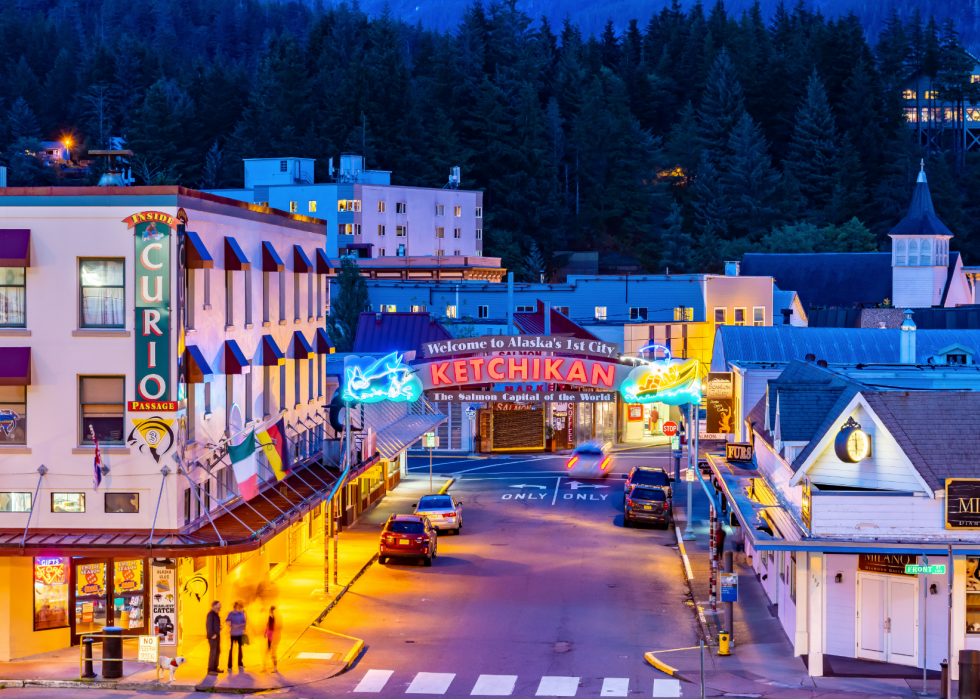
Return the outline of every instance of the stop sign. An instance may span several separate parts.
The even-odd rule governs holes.
[[[662,428],[663,434],[670,437],[674,436],[677,432],[678,428],[677,424],[671,421],[669,421],[664,423]]]

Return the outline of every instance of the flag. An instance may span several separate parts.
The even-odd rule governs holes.
[[[239,445],[228,445],[228,453],[241,496],[246,500],[250,500],[258,494],[259,483],[258,472],[258,466],[255,453],[256,449],[255,433],[253,429]]]
[[[288,446],[286,439],[284,418],[280,418],[277,422],[272,424],[263,431],[258,432],[256,437],[264,449],[264,453],[269,464],[276,476],[277,480],[281,480],[290,473],[290,460]]]
[[[104,465],[98,441],[94,431],[91,432],[94,443],[95,452],[94,459],[94,471],[93,475],[94,489],[96,492],[102,480],[102,470]]]

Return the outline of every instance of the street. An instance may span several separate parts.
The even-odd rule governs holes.
[[[372,566],[328,616],[325,626],[366,640],[366,651],[350,671],[309,690],[368,692],[384,696],[412,693],[456,695],[624,696],[633,691],[649,696],[657,677],[656,696],[679,696],[677,685],[649,666],[642,655],[647,651],[689,647],[697,644],[696,624],[673,532],[653,527],[622,528],[623,474],[637,464],[667,465],[667,448],[623,450],[611,475],[602,481],[569,479],[564,473],[567,456],[541,455],[486,459],[436,458],[433,469],[435,489],[452,473],[459,477],[449,492],[463,502],[463,534],[440,536],[437,558],[430,569],[406,560]],[[428,474],[428,457],[409,460],[412,475]]]

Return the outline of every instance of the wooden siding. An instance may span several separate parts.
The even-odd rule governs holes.
[[[812,497],[812,533],[816,536],[849,537],[857,536],[887,538],[932,536],[943,538],[949,533],[944,530],[943,499],[935,499],[924,496],[885,496],[848,494],[844,495],[819,494]]]
[[[755,454],[760,474],[764,476],[774,491],[778,490],[781,498],[793,506],[798,516],[802,500],[802,486],[790,487],[789,482],[794,473],[784,460],[779,457],[765,441],[757,437],[755,441]]]
[[[825,653],[846,657],[856,657],[856,591],[857,555],[844,555],[826,554],[826,622],[825,626],[826,640]],[[843,573],[843,583],[834,583],[837,573]]]

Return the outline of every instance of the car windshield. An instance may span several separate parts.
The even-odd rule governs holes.
[[[634,500],[665,502],[666,500],[665,492],[659,489],[645,488],[635,488],[629,496]]]
[[[420,499],[417,508],[419,510],[454,509],[454,507],[451,496],[427,496]]]
[[[665,486],[669,485],[669,480],[667,474],[661,471],[643,471],[642,470],[634,472],[631,482],[634,485],[648,485]]]
[[[423,534],[425,531],[423,523],[412,521],[395,521],[388,524],[387,531],[408,534]]]

